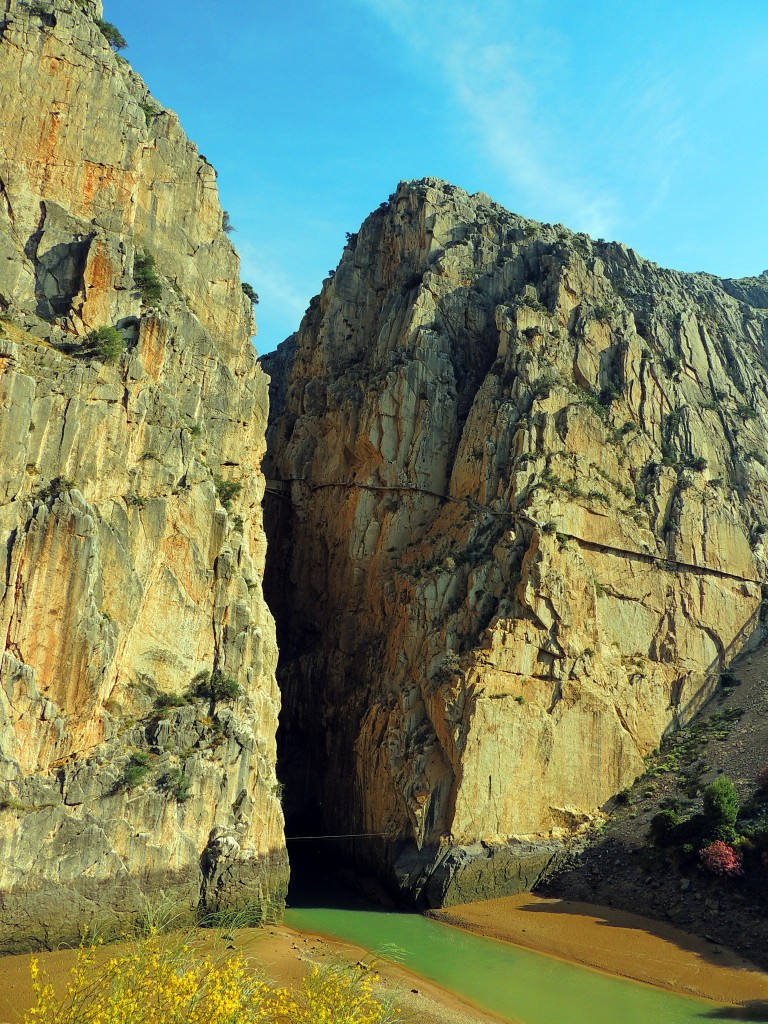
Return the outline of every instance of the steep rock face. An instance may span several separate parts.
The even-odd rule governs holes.
[[[751,305],[759,288],[660,269],[626,248],[515,217],[481,194],[472,196],[435,179],[405,184],[364,223],[302,323],[284,406],[277,417],[270,455],[276,480],[267,519],[271,555],[266,577],[281,631],[281,683],[285,708],[283,773],[288,813],[329,833],[370,833],[344,849],[381,872],[419,903],[445,903],[532,885],[566,836],[593,819],[601,805],[635,778],[665,731],[690,717],[717,685],[719,673],[757,625],[764,571],[767,311]]]
[[[241,290],[238,259],[223,230],[214,171],[128,65],[111,51],[98,25],[102,7],[87,0],[28,5],[6,0],[0,20],[0,81],[21,84],[4,92],[0,166],[0,528],[3,540],[0,579],[0,631],[4,641],[0,683],[0,948],[8,950],[78,938],[81,929],[163,912],[262,911],[283,898],[287,876],[282,814],[275,777],[275,734],[278,706],[274,625],[260,589],[266,547],[261,518],[267,389],[251,343],[253,313]],[[126,349],[110,362],[84,335],[107,325],[119,326]]]

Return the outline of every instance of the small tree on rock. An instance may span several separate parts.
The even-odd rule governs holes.
[[[146,306],[156,306],[162,297],[162,284],[155,270],[155,260],[153,255],[143,250],[135,254],[133,273],[134,281],[141,295],[142,303]]]
[[[116,52],[127,47],[127,42],[117,27],[111,23],[100,19],[96,21],[98,26],[111,48]]]
[[[87,353],[104,362],[116,362],[125,350],[126,342],[122,334],[117,328],[110,326],[105,326],[90,331],[85,340],[85,349]]]
[[[259,297],[252,285],[247,282],[242,282],[242,290],[248,299],[255,305],[259,303]]]

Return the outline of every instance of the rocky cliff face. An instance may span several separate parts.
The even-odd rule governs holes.
[[[595,818],[601,806],[636,777],[665,732],[689,718],[716,688],[721,671],[758,625],[765,568],[763,537],[768,519],[766,356],[768,322],[762,277],[739,283],[663,270],[626,248],[513,216],[483,195],[472,196],[435,179],[405,184],[365,222],[302,323],[284,405],[274,428],[268,579],[281,627],[281,677],[285,705],[283,772],[289,812],[329,833],[372,833],[343,847],[422,903],[444,903],[531,886],[567,837]]]
[[[283,896],[288,871],[275,772],[276,685],[274,624],[260,590],[265,548],[260,509],[267,392],[252,346],[253,316],[240,286],[238,259],[223,230],[214,171],[125,61],[113,54],[98,24],[102,6],[89,0],[26,4],[5,0],[0,17],[0,78],[5,84],[0,160],[0,532],[0,629],[4,643],[0,679],[0,947],[7,950],[79,937],[80,929],[167,911],[260,911]],[[111,353],[87,334],[115,324],[121,333]]]

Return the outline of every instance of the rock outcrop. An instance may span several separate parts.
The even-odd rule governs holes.
[[[481,194],[473,196],[435,179],[406,183],[366,220],[302,322],[284,404],[273,428],[267,593],[278,618],[284,715],[282,767],[288,817],[329,834],[363,834],[342,847],[423,906],[530,887],[557,854],[563,840],[596,819],[601,806],[642,772],[644,757],[713,693],[721,672],[758,625],[765,571],[764,532],[768,521],[766,311],[762,278],[739,282],[660,269],[625,247],[514,216]]]
[[[79,938],[82,928],[121,926],[138,915],[260,913],[283,900],[287,876],[283,820],[275,774],[275,733],[278,709],[274,623],[261,595],[265,544],[261,517],[267,390],[251,341],[254,315],[240,285],[238,258],[223,229],[214,170],[124,60],[110,50],[95,0],[5,1],[0,19],[0,79],[5,83],[0,158],[0,488],[2,667],[0,671],[0,949],[9,950]]]

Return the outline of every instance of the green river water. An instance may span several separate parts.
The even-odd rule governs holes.
[[[462,931],[415,914],[386,910],[366,903],[329,881],[318,898],[319,886],[313,885],[310,897],[294,893],[285,916],[286,923],[295,928],[340,939],[362,947],[385,959],[394,959],[408,969],[514,1024],[701,1024],[706,1021],[744,1021],[737,1011],[617,978],[509,944]],[[763,1015],[749,1019],[768,1020]]]

